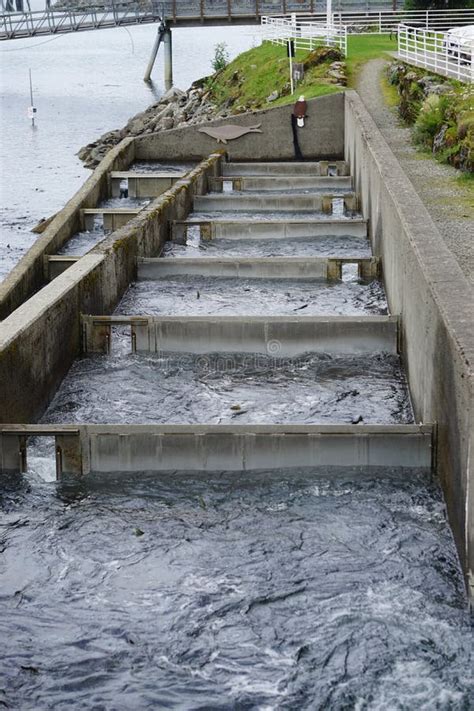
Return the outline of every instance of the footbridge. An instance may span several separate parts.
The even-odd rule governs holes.
[[[163,18],[169,25],[181,26],[220,25],[224,23],[243,24],[259,24],[262,16],[273,16],[291,13],[321,14],[322,21],[326,15],[326,3],[321,0],[184,0],[168,0],[162,3],[156,0],[123,2],[112,0],[105,2],[92,3],[88,6],[71,6],[59,3],[42,11],[6,11],[6,8],[13,9],[11,5],[7,5],[0,16],[0,40],[8,40],[70,33],[128,26],[159,23]],[[364,12],[392,9],[393,4],[391,0],[365,0],[364,2],[348,0],[335,0],[332,4],[333,12]],[[23,8],[22,2],[17,7]]]

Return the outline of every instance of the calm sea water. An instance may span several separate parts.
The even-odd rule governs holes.
[[[155,26],[143,26],[27,40],[5,42],[0,45],[0,162],[1,166],[0,187],[0,281],[37,237],[29,231],[43,217],[47,217],[61,208],[80,186],[89,174],[76,156],[77,151],[106,131],[123,126],[129,118],[157,99],[163,91],[163,56],[159,55],[154,71],[154,85],[148,86],[142,79],[156,32]],[[174,80],[176,86],[185,89],[196,79],[210,73],[215,44],[225,41],[231,58],[257,42],[256,27],[215,27],[210,28],[186,28],[173,30]],[[35,129],[28,118],[30,67],[33,79],[34,103],[38,110]]]

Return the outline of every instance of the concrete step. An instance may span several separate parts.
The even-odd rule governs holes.
[[[57,478],[65,474],[80,476],[95,472],[131,472],[198,471],[207,472],[230,471],[252,471],[271,468],[333,467],[402,467],[411,469],[433,468],[434,430],[433,425],[357,425],[76,425],[4,425],[0,427],[0,472],[20,472],[26,469],[28,437],[35,436],[55,437]]]
[[[307,189],[318,190],[352,190],[352,178],[349,176],[335,176],[335,177],[304,175],[298,176],[266,176],[250,177],[236,176],[209,178],[209,187],[212,192],[221,192],[227,188],[237,191],[286,191]]]
[[[132,350],[138,352],[158,352],[162,351],[188,353],[230,352],[272,355],[276,357],[291,357],[310,352],[324,353],[353,354],[380,352],[396,354],[398,350],[398,318],[394,316],[361,316],[353,317],[339,316],[249,317],[243,316],[215,317],[187,316],[96,316],[82,315],[83,349],[86,353],[106,353],[113,349],[112,338],[112,327],[118,325],[130,326]]]
[[[157,197],[173,186],[175,182],[185,175],[185,172],[172,174],[159,172],[153,173],[141,173],[130,171],[112,171],[110,174],[111,197],[119,197],[121,193],[122,187],[126,187],[128,191],[128,196],[135,198],[146,198]]]
[[[302,175],[321,176],[325,176],[329,173],[336,175],[345,176],[349,175],[349,166],[347,162],[343,161],[325,161],[307,162],[290,161],[286,162],[262,162],[258,163],[248,162],[229,162],[223,164],[223,176],[297,176]]]
[[[229,193],[215,193],[194,197],[194,211],[203,213],[216,212],[321,212],[332,214],[335,200],[347,210],[354,211],[358,209],[358,200],[354,193],[340,195],[312,193],[277,194]]]
[[[307,237],[336,236],[367,237],[367,221],[362,219],[325,219],[317,220],[313,218],[303,219],[242,219],[216,218],[211,221],[191,219],[183,221],[174,221],[171,228],[172,240],[182,244],[186,243],[188,229],[199,229],[201,240],[220,239],[231,239],[235,240],[244,239],[287,239]]]
[[[194,275],[216,277],[230,277],[260,279],[340,279],[342,274],[342,267],[346,264],[357,264],[359,277],[364,279],[377,278],[380,271],[380,263],[378,258],[337,258],[315,257],[303,258],[293,257],[249,258],[170,258],[138,258],[137,263],[138,280],[153,280],[172,275]]]
[[[44,264],[45,280],[50,281],[58,276],[71,266],[77,262],[80,258],[79,256],[67,255],[45,255]]]
[[[94,229],[94,222],[96,217],[103,216],[104,231],[113,231],[123,226],[140,212],[144,207],[139,208],[84,208],[80,210],[81,217],[82,229],[90,231]]]

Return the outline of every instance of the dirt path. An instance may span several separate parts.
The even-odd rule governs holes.
[[[474,284],[474,201],[472,188],[460,185],[456,179],[460,172],[449,166],[440,164],[432,158],[417,151],[412,145],[410,129],[402,125],[398,119],[395,110],[386,106],[381,86],[381,73],[387,64],[387,60],[377,59],[369,62],[362,69],[358,79],[357,90],[381,132],[402,166],[438,228],[448,247],[459,262],[461,268],[470,281]]]

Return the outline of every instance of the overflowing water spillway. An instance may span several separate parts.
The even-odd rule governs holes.
[[[89,463],[76,457],[76,468],[97,471],[169,470],[179,458],[181,468],[194,470],[259,469],[270,459],[274,466],[376,466],[431,467],[431,426],[415,424],[406,380],[398,349],[398,317],[389,313],[382,284],[380,260],[373,257],[347,163],[294,163],[226,164],[223,177],[209,180],[210,192],[196,198],[186,220],[174,222],[161,256],[137,260],[137,280],[131,284],[113,315],[82,316],[84,356],[73,365],[43,419],[43,423],[92,425]],[[61,462],[61,474],[75,473],[66,454]],[[153,172],[124,172],[146,182]],[[145,432],[129,425],[147,425]]]
[[[46,392],[42,416],[2,427],[0,441],[3,489],[7,615],[1,628],[8,647],[5,702],[21,698],[21,709],[54,707],[226,709],[395,709],[426,708],[468,709],[470,646],[463,579],[435,470],[436,427],[416,417],[405,360],[401,315],[391,311],[384,283],[385,259],[375,253],[349,161],[233,161],[214,154],[197,169],[195,162],[135,159],[108,171],[108,192],[89,207],[77,206],[77,221],[60,248],[44,255],[49,282],[32,299],[38,320],[49,329],[51,313],[64,313],[64,351],[57,345],[60,374]],[[26,314],[28,302],[15,312]]]

